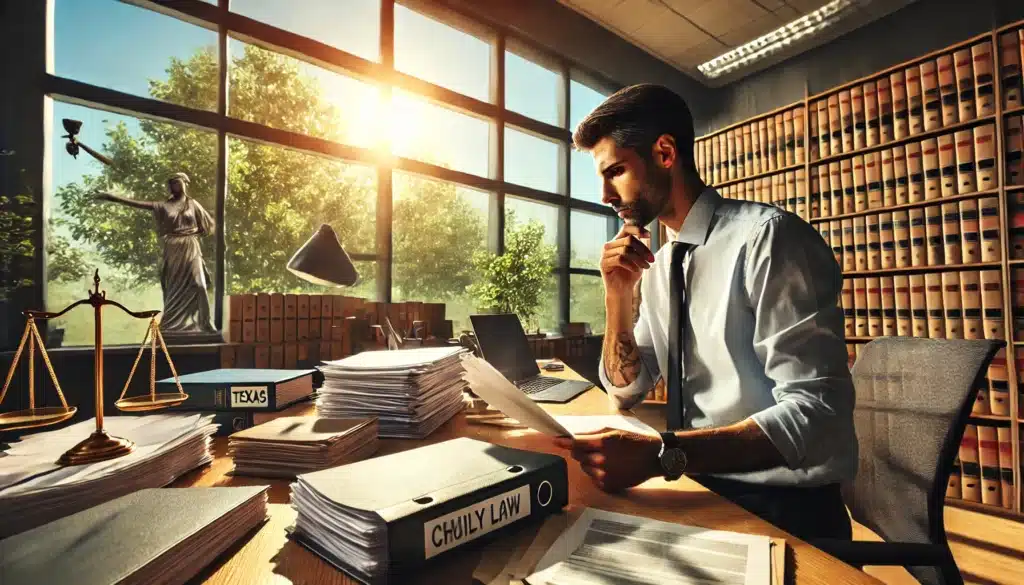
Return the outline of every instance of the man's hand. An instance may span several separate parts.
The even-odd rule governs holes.
[[[658,457],[662,445],[660,437],[617,430],[609,430],[592,434],[578,435],[572,438],[555,438],[555,445],[561,448],[571,450],[573,458],[580,462],[582,470],[589,476],[600,489],[610,492],[618,491],[635,486],[653,477],[660,476],[661,472]]]
[[[627,225],[617,234],[615,239],[605,244],[600,267],[607,295],[631,299],[635,284],[639,281],[644,269],[648,268],[655,259],[651,251],[637,238],[644,237],[649,237],[649,233],[642,227]]]

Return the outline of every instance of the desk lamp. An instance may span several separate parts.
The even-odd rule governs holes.
[[[325,286],[352,286],[358,279],[358,274],[350,258],[343,248],[334,230],[328,224],[322,224],[319,228],[290,259],[287,265],[288,270],[306,281]]]

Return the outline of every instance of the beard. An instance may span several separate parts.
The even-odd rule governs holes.
[[[648,165],[644,185],[634,202],[619,207],[616,211],[629,210],[630,216],[623,221],[627,224],[642,227],[648,225],[667,211],[672,211],[669,207],[672,179],[670,170],[658,168],[653,165]]]

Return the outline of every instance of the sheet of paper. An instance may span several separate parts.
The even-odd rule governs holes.
[[[625,582],[638,585],[770,585],[770,542],[769,537],[710,530],[588,508],[551,546],[537,564],[536,571],[523,580],[530,585],[614,585]]]
[[[474,392],[494,408],[534,430],[552,436],[571,436],[572,433],[563,426],[522,391],[517,388],[486,361],[470,354],[462,357],[462,363],[465,370],[464,377]]]
[[[659,435],[656,430],[636,418],[619,415],[557,415],[553,418],[573,435],[589,434],[614,429],[650,435]]]

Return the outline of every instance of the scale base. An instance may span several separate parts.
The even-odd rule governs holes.
[[[112,437],[102,430],[96,430],[89,437],[66,452],[59,458],[58,464],[68,466],[87,464],[111,459],[126,455],[134,450],[135,444],[130,440],[117,437]]]

